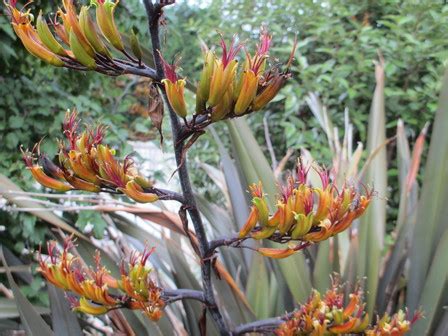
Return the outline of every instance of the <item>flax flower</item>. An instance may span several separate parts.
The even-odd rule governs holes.
[[[137,202],[145,203],[157,201],[158,197],[155,193],[151,192],[153,185],[151,181],[139,174],[132,159],[127,155],[122,161],[116,158],[116,151],[103,143],[107,128],[102,125],[93,128],[88,127],[83,131],[79,132],[79,122],[76,111],[67,112],[63,127],[63,134],[66,140],[59,143],[58,162],[54,162],[46,155],[40,152],[40,144],[35,145],[33,151],[22,151],[25,164],[37,181],[44,186],[59,191],[66,191],[75,189],[93,192],[107,191],[114,192],[121,192]]]
[[[39,251],[39,269],[43,276],[51,283],[67,292],[73,309],[80,312],[95,315],[100,315],[117,308],[126,308],[140,311],[153,321],[159,320],[162,315],[162,310],[165,304],[161,296],[161,290],[149,277],[151,270],[147,265],[148,259],[155,249],[145,249],[142,253],[134,252],[130,257],[128,262],[123,262],[121,268],[121,279],[115,279],[107,268],[101,264],[101,258],[98,252],[95,257],[96,267],[92,268],[86,267],[79,258],[69,252],[74,247],[71,238],[67,238],[64,243],[62,251],[58,249],[57,244],[52,241],[47,244],[48,257],[44,257]]]
[[[295,177],[291,176],[283,187],[277,201],[275,212],[271,215],[268,208],[266,196],[263,192],[261,183],[250,186],[253,204],[247,221],[241,229],[239,234],[240,238],[248,236],[257,239],[263,239],[275,237],[277,241],[297,240],[309,243],[316,243],[327,239],[349,228],[353,221],[363,214],[371,200],[372,191],[367,190],[365,194],[360,193],[355,187],[348,184],[339,189],[331,182],[330,173],[322,168],[315,168],[321,178],[321,187],[313,187],[308,183],[307,178],[310,167],[306,167],[299,161]],[[295,250],[290,248],[277,250],[268,248],[260,248],[259,252],[270,257],[279,258],[291,255]]]

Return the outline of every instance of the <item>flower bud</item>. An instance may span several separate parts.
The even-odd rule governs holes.
[[[137,175],[137,176],[134,177],[134,181],[140,186],[143,188],[149,188],[153,187],[153,182],[148,179],[142,176]]]
[[[79,300],[79,304],[74,306],[72,310],[77,311],[84,313],[94,315],[100,315],[105,314],[108,310],[108,308],[103,305],[99,304],[96,303],[91,300],[86,299],[85,297],[81,297]]]
[[[277,94],[283,85],[286,79],[284,75],[278,75],[272,79],[270,83],[254,98],[252,106],[252,111],[257,111],[261,109],[269,103]]]
[[[187,117],[187,111],[186,104],[184,98],[184,94],[185,80],[181,79],[177,80],[173,82],[169,79],[163,79],[162,82],[164,84],[167,95],[169,102],[176,114],[183,118]]]
[[[215,64],[215,56],[212,51],[208,50],[204,54],[204,64],[203,68],[198,85],[196,96],[196,113],[201,114],[206,110],[206,103],[209,98],[210,90],[211,79],[213,75],[213,72]]]
[[[154,202],[158,200],[158,196],[156,194],[152,193],[145,193],[141,187],[134,181],[130,181],[126,184],[126,188],[118,188],[118,189],[132,199],[138,202],[143,203],[149,203]]]
[[[78,61],[83,65],[92,70],[96,68],[96,63],[93,57],[89,55],[89,54],[84,48],[78,39],[73,30],[71,30],[69,34],[69,40],[71,49],[77,61]]]
[[[255,206],[251,206],[251,211],[247,220],[243,227],[241,229],[239,233],[239,237],[242,238],[246,236],[256,225],[258,221],[259,217],[257,208]]]
[[[332,236],[332,227],[331,229],[332,224],[330,220],[327,217],[325,220],[321,221],[317,227],[320,231],[314,231],[305,235],[303,238],[304,240],[312,242],[317,242],[325,240]]]
[[[130,39],[131,49],[134,55],[137,59],[140,63],[141,62],[143,55],[143,54],[138,38],[133,29],[131,31]]]
[[[313,221],[313,217],[312,213],[307,216],[301,213],[295,215],[295,225],[292,230],[291,234],[291,238],[294,239],[299,239],[303,237],[304,235],[308,233],[312,226]]]
[[[92,192],[97,192],[101,191],[101,187],[92,183],[76,177],[73,175],[66,174],[65,178],[74,188],[78,190],[82,190]]]
[[[241,115],[245,113],[252,102],[256,94],[258,85],[258,78],[255,73],[251,70],[246,70],[243,75],[242,80],[242,84],[240,92],[238,98],[236,102],[234,111],[236,115]]]
[[[233,97],[232,90],[232,84],[225,93],[222,98],[221,102],[216,106],[212,109],[211,118],[212,122],[218,121],[224,118],[230,111],[232,107],[233,102],[232,95]]]
[[[45,62],[50,64],[54,66],[63,66],[64,62],[52,52],[44,46],[38,42],[40,40],[37,34],[30,24],[23,24],[17,25],[14,29],[22,43],[29,53]]]
[[[262,227],[269,226],[269,210],[265,199],[263,198],[258,197],[254,197],[252,201],[252,202],[258,210],[259,216],[259,222]]]
[[[51,51],[56,54],[63,56],[67,56],[65,49],[61,45],[54,37],[49,28],[45,20],[42,16],[42,11],[40,11],[37,20],[36,26],[38,35],[43,44]]]
[[[261,229],[261,230],[254,232],[251,233],[251,237],[254,239],[260,240],[261,239],[265,239],[270,237],[274,234],[277,229],[277,227],[270,227],[266,226]]]
[[[92,58],[95,56],[95,52],[83,32],[81,28],[73,2],[73,0],[63,0],[63,6],[66,12],[64,16],[65,18],[64,25],[67,21],[71,29],[65,29],[70,31],[69,36],[70,45],[75,56],[77,58],[74,50],[73,49],[70,34],[73,32],[76,37],[77,43],[86,54]]]
[[[34,159],[32,153],[28,151],[24,151],[21,147],[22,157],[27,168],[29,169],[35,180],[45,187],[59,191],[67,191],[73,189],[70,185],[64,182],[58,180],[46,174],[41,166],[33,163]]]
[[[100,29],[104,37],[118,50],[123,51],[124,47],[120,34],[116,26],[114,19],[114,13],[115,9],[118,4],[118,0],[115,4],[109,0],[98,0],[97,4],[96,13],[97,22]]]
[[[258,248],[257,251],[258,252],[264,256],[276,259],[280,259],[288,257],[296,252],[295,250],[288,248],[284,249],[268,248]]]
[[[50,177],[44,173],[41,167],[37,166],[32,166],[34,167],[29,167],[29,169],[33,176],[35,180],[45,187],[58,191],[63,192],[68,191],[74,189],[69,185],[63,182]]]
[[[210,84],[210,89],[208,101],[207,100],[208,105],[212,107],[218,105],[221,101],[224,94],[227,90],[229,86],[234,80],[238,63],[236,60],[231,60],[225,68],[222,61],[216,61],[213,73]]]
[[[86,160],[83,158],[83,154],[74,150],[71,150],[68,155],[68,158],[71,168],[76,175],[85,180],[92,183],[97,184],[100,182],[95,172],[96,171],[91,170],[89,166],[86,164]]]
[[[111,54],[103,42],[102,42],[97,33],[96,28],[88,12],[88,6],[82,6],[79,16],[79,24],[82,31],[85,36],[90,44],[94,49],[98,53],[108,58],[112,58]]]
[[[283,223],[279,224],[278,229],[281,234],[286,234],[284,233],[290,232],[289,231],[291,227],[294,223],[295,222],[293,209],[294,197],[289,197],[287,200],[286,204],[283,204],[284,214],[284,218]]]

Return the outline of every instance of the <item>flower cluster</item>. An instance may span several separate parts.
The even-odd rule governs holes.
[[[20,10],[16,8],[17,0],[10,0],[7,6],[13,28],[15,32],[28,52],[40,59],[55,66],[64,66],[80,70],[92,69],[102,70],[106,72],[122,71],[127,66],[134,63],[141,65],[142,52],[135,34],[131,34],[131,47],[134,57],[130,56],[126,51],[121,35],[116,26],[114,19],[114,12],[118,3],[110,0],[102,0],[92,1],[92,6],[82,6],[78,14],[72,0],[62,0],[62,9],[59,8],[56,15],[49,26],[41,11],[33,25],[34,17],[29,10]],[[124,54],[129,59],[125,61],[112,58],[111,47]],[[89,13],[91,7],[95,7],[96,17],[96,24]],[[49,27],[53,27],[54,32]]]
[[[64,242],[63,251],[58,250],[55,242],[47,242],[48,257],[44,257],[39,253],[40,272],[49,282],[58,287],[77,296],[68,296],[74,310],[89,314],[96,315],[107,313],[110,309],[125,308],[140,310],[150,319],[156,321],[160,319],[164,305],[161,295],[161,289],[148,277],[151,270],[146,264],[153,250],[145,250],[141,253],[135,253],[131,255],[127,268],[123,262],[121,269],[121,279],[115,279],[105,267],[101,265],[100,255],[96,254],[96,269],[84,267],[80,259],[68,251],[74,246],[70,238]]]
[[[417,321],[420,317],[422,313],[416,313],[412,319],[408,320],[406,314],[401,311],[391,317],[386,315],[373,326],[369,326],[369,316],[364,310],[364,305],[362,302],[362,292],[358,289],[354,293],[350,294],[348,304],[344,307],[344,293],[338,281],[334,281],[331,290],[330,288],[322,298],[320,293],[314,290],[308,301],[295,312],[283,323],[278,328],[275,332],[276,336],[313,335],[327,335],[356,334],[361,333],[368,336],[399,336],[403,335],[410,330],[411,325]]]
[[[93,192],[98,192],[102,190],[115,192],[120,191],[135,201],[144,203],[157,201],[158,195],[149,191],[153,186],[152,182],[140,175],[134,166],[133,160],[127,155],[121,162],[115,158],[115,151],[102,143],[106,129],[103,124],[93,129],[88,127],[82,132],[78,132],[79,124],[76,111],[70,113],[68,110],[63,126],[63,131],[66,141],[59,142],[58,164],[54,163],[48,156],[40,152],[39,143],[35,146],[33,152],[22,150],[25,163],[35,179],[44,186],[59,191],[66,191],[75,189]]]
[[[221,37],[222,54],[219,58],[214,51],[206,49],[204,53],[204,66],[197,86],[196,99],[196,115],[207,115],[213,122],[224,119],[243,115],[261,109],[274,98],[286,80],[289,76],[288,69],[282,72],[277,67],[267,68],[267,61],[272,38],[263,28],[260,38],[260,42],[252,56],[247,50],[245,60],[239,75],[237,55],[243,49],[243,45],[237,42],[235,36],[228,47]],[[188,114],[184,98],[185,79],[178,78],[176,71],[176,64],[169,64],[164,60],[165,79],[163,81],[170,104],[178,115],[184,118]]]
[[[409,330],[410,332],[411,327],[416,321],[422,317],[422,312],[418,310],[410,320],[407,314],[401,310],[397,313],[392,316],[385,314],[376,324],[365,331],[365,336],[400,336],[405,335]]]
[[[277,241],[299,240],[305,242],[313,243],[325,240],[349,228],[353,221],[364,213],[369,204],[373,192],[367,191],[365,195],[359,194],[354,186],[345,185],[339,190],[331,180],[329,171],[316,167],[321,180],[322,187],[314,187],[309,184],[307,176],[311,167],[305,167],[299,159],[295,178],[291,176],[288,180],[286,186],[283,186],[281,194],[277,202],[275,212],[271,217],[267,203],[266,196],[263,192],[261,183],[253,184],[250,188],[253,199],[249,218],[239,233],[240,239],[249,235],[255,239],[276,238]],[[259,252],[269,257],[282,258],[293,254],[297,249],[291,248],[283,250],[263,248]]]

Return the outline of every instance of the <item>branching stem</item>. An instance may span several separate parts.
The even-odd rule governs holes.
[[[282,316],[256,321],[241,325],[235,328],[230,334],[233,336],[243,335],[247,333],[259,333],[264,334],[273,333],[280,325],[293,316],[294,312],[292,312]]]
[[[201,291],[189,289],[181,289],[169,290],[165,289],[162,294],[162,296],[166,304],[169,304],[179,300],[190,299],[205,302],[205,300],[203,292]]]
[[[211,279],[211,260],[205,257],[209,249],[209,245],[206,234],[200,214],[197,208],[196,202],[191,185],[187,166],[183,159],[183,152],[185,141],[179,141],[182,129],[180,121],[169,103],[163,86],[159,84],[159,88],[165,101],[169,111],[175,151],[175,156],[178,167],[178,174],[184,199],[197,237],[198,238],[200,255],[203,260],[201,264],[201,271],[204,295],[206,306],[216,325],[221,335],[229,335],[230,333],[225,324],[222,316],[216,304]],[[154,3],[150,0],[144,0],[145,9],[148,17],[148,21],[155,67],[158,78],[164,78],[164,71],[160,54],[159,20],[162,15],[162,4],[158,2]]]

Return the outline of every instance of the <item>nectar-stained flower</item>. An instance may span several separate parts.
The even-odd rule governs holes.
[[[371,200],[372,191],[368,191],[364,194],[359,193],[354,186],[346,184],[340,190],[331,182],[329,171],[319,168],[315,168],[321,179],[321,187],[314,187],[307,183],[307,177],[310,167],[305,167],[299,159],[296,176],[288,179],[286,185],[281,188],[281,193],[277,200],[276,211],[270,215],[266,197],[262,190],[261,183],[250,186],[252,197],[252,205],[249,216],[245,224],[239,232],[240,239],[249,235],[256,239],[275,238],[274,240],[282,242],[297,240],[308,243],[313,243],[325,240],[349,228],[353,221],[364,213]],[[263,248],[259,249],[260,253],[273,258],[282,258],[290,255],[297,249],[288,247],[287,249],[277,249]]]
[[[151,191],[153,185],[151,181],[139,174],[135,167],[133,160],[127,155],[122,161],[115,158],[115,150],[102,143],[107,128],[101,125],[94,128],[87,127],[84,131],[79,132],[79,124],[76,111],[67,112],[63,127],[63,133],[67,141],[59,143],[58,163],[53,162],[48,156],[40,152],[40,143],[35,145],[33,151],[22,151],[25,164],[32,174],[36,181],[46,187],[59,191],[66,191],[75,189],[93,192],[108,191],[114,192],[119,191],[137,202],[146,203],[158,200],[158,196]]]
[[[84,265],[79,258],[69,252],[74,247],[71,238],[67,238],[64,243],[62,251],[58,249],[56,242],[52,241],[47,243],[48,256],[44,257],[39,251],[39,269],[42,274],[49,282],[70,294],[68,297],[73,309],[87,314],[98,315],[106,313],[111,309],[124,308],[139,310],[151,320],[156,321],[161,317],[164,304],[161,294],[161,290],[149,276],[151,269],[147,265],[147,261],[153,250],[145,250],[141,253],[134,252],[127,263],[123,262],[121,269],[121,279],[116,279],[110,275],[110,271],[105,266],[101,265],[100,253],[95,256],[96,268],[89,268]]]
[[[339,283],[339,279],[337,277],[333,282],[332,287],[322,296],[318,291],[314,290],[306,303],[300,306],[298,310],[291,314],[286,318],[285,322],[280,325],[274,333],[278,336],[333,335],[362,334],[372,336],[381,336],[392,335],[401,336],[410,330],[410,326],[421,316],[420,313],[416,313],[413,319],[408,320],[404,313],[401,311],[391,317],[387,315],[373,326],[369,326],[369,316],[364,310],[365,305],[362,301],[362,292],[359,288],[349,295],[346,306],[344,305],[345,299],[343,288]]]

